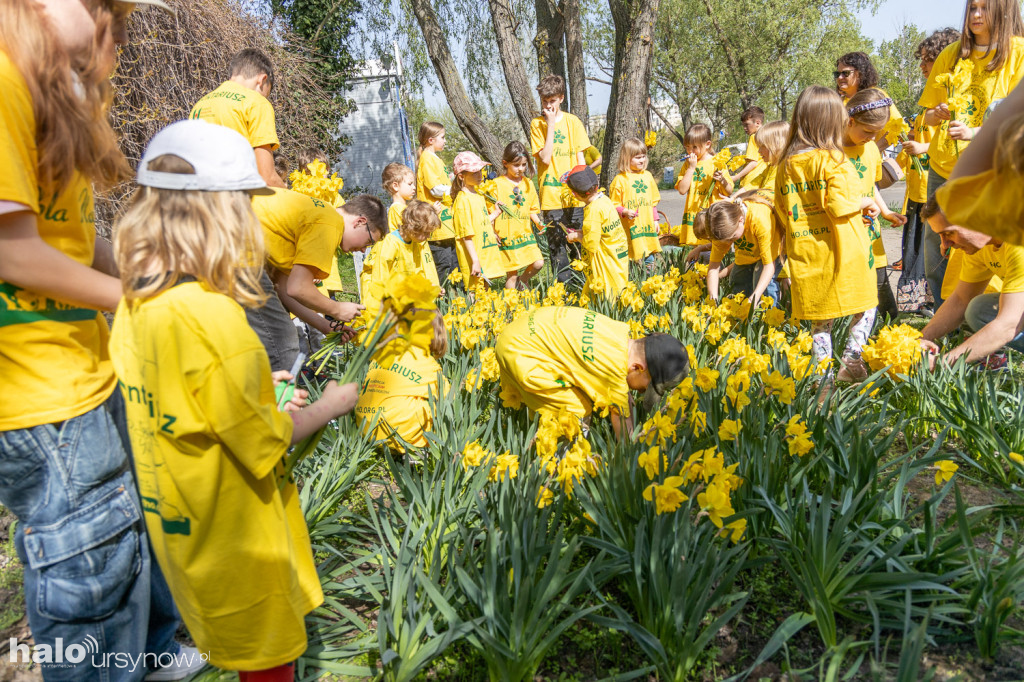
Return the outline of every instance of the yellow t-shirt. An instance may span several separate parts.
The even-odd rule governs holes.
[[[588,276],[584,294],[602,296],[611,301],[615,301],[628,280],[628,242],[619,216],[610,198],[604,194],[600,194],[585,206],[580,243],[583,249],[583,257],[588,266]]]
[[[472,237],[474,248],[481,267],[483,279],[499,278],[505,274],[499,248],[489,216],[485,199],[475,192],[460,191],[455,200],[453,208],[455,235],[457,240],[456,251],[465,282],[469,283],[469,287],[475,286],[478,280],[471,276],[472,261],[462,240],[468,237]]]
[[[877,144],[872,143],[844,147],[844,151],[857,172],[859,179],[858,187],[862,197],[875,199],[875,184],[882,179],[882,159]],[[874,224],[864,224],[872,243],[873,265],[875,269],[887,266],[887,260],[881,233],[880,223],[876,217]]]
[[[200,650],[209,653],[213,665],[232,670],[263,670],[295,660],[307,647],[304,616],[324,601],[295,484],[279,489],[282,461],[294,432],[292,418],[276,409],[274,388],[266,352],[237,303],[196,281],[184,283],[130,306],[121,301],[111,334],[111,350],[125,403],[139,491],[152,547],[186,625]]]
[[[359,279],[359,288],[361,296],[361,301],[365,305],[367,301],[373,299],[370,293],[369,285],[372,280],[375,262],[380,251],[383,240],[375,242],[367,251],[363,261],[362,268]]]
[[[997,246],[990,244],[972,255],[964,254],[960,277],[960,281],[972,283],[981,282],[990,282],[995,276],[1001,280],[1000,293],[1007,294],[1024,292],[1024,246],[1001,244]]]
[[[590,165],[596,161],[601,156],[601,152],[596,147],[592,145],[584,150],[584,160],[586,165]],[[596,175],[600,176],[603,165],[603,161],[602,163],[593,168]]]
[[[660,201],[660,193],[652,174],[646,170],[641,173],[627,172],[616,175],[609,188],[609,197],[614,205],[629,210],[638,211],[635,220],[622,216],[622,224],[627,233],[629,244],[629,259],[640,260],[651,254],[660,252],[657,221],[654,215],[654,208]]]
[[[756,133],[750,135],[744,156],[747,162],[755,162],[757,165],[741,180],[740,185],[741,189],[748,189],[770,187],[769,180],[766,174],[769,165],[762,158],[755,140]]]
[[[907,191],[906,196],[908,200],[922,204],[927,203],[927,180],[930,163],[930,157],[928,153],[922,154],[916,157],[912,157],[904,151],[903,155],[906,156],[905,169]],[[929,126],[925,124],[923,112],[914,119],[912,130],[915,142],[930,143],[935,134],[937,126]],[[916,158],[921,168],[920,172],[914,168],[913,158]]]
[[[877,305],[877,286],[875,274],[869,264],[870,242],[861,217],[860,179],[850,160],[838,153],[814,149],[791,156],[780,164],[775,191],[775,207],[784,236],[791,284],[793,315],[795,319],[822,320],[838,318],[865,311]]]
[[[771,192],[775,185],[777,170],[777,166],[761,162],[751,173],[744,177],[741,186],[744,189],[762,189]]]
[[[961,249],[954,248],[950,250],[947,260],[945,271],[941,285],[941,295],[944,300],[949,299],[952,295],[960,281],[965,255]],[[989,281],[984,293],[999,293],[1002,289],[1002,279],[997,275],[993,275]]]
[[[270,145],[272,151],[279,147],[279,141],[276,130],[274,107],[261,93],[231,81],[225,81],[215,90],[202,97],[192,109],[189,118],[203,120],[233,129],[245,137],[253,148]]]
[[[315,198],[283,188],[272,188],[272,193],[252,196],[253,209],[263,229],[267,262],[281,272],[289,273],[295,264],[307,266],[313,271],[316,278],[321,279],[329,277],[344,230],[344,221],[334,208]]]
[[[389,232],[394,231],[399,229],[402,223],[402,216],[407,205],[404,203],[399,203],[395,202],[389,206],[387,214],[387,222]]]
[[[64,421],[83,414],[102,404],[113,392],[116,382],[107,347],[108,326],[100,312],[57,301],[0,280],[0,389],[0,432]],[[33,105],[28,88],[16,66],[0,51],[0,188],[0,200],[23,204],[35,213],[36,226],[42,240],[75,261],[88,266],[93,262],[96,236],[92,189],[86,179],[77,172],[63,191],[40,184]]]
[[[436,197],[431,194],[431,190],[435,187],[452,185],[449,174],[442,160],[430,149],[424,149],[420,155],[418,162],[416,179],[417,199],[433,204],[440,200],[444,206],[440,214],[441,225],[431,236],[429,241],[435,241],[451,239],[455,238],[452,211],[452,201],[450,193],[446,192],[442,197]]]
[[[355,410],[356,417],[365,430],[379,413],[373,437],[381,441],[391,441],[392,447],[401,448],[397,440],[392,438],[396,433],[404,442],[416,447],[424,447],[428,444],[424,433],[432,428],[432,419],[429,408],[429,397],[431,393],[437,394],[439,389],[440,366],[427,350],[414,346],[388,368],[381,367],[376,361],[371,361]]]
[[[965,93],[953,93],[969,97],[970,103],[965,111],[952,111],[953,117],[971,127],[981,126],[988,108],[995,101],[1006,97],[1016,86],[1024,75],[1024,38],[1013,37],[1010,53],[999,70],[989,71],[985,69],[995,56],[994,50],[986,56],[976,50],[969,59],[972,64],[970,86]],[[929,109],[948,102],[948,89],[936,81],[940,75],[953,73],[959,59],[960,41],[956,41],[945,48],[936,59],[919,101],[920,106]],[[959,154],[967,147],[968,141],[955,141],[948,136],[948,122],[943,121],[937,128],[929,146],[930,167],[945,179],[950,177]]]
[[[409,274],[417,272],[423,275],[435,286],[439,286],[436,268],[428,244],[424,242],[405,242],[396,229],[387,235],[373,248],[371,267],[367,270],[364,266],[364,273],[368,273],[367,283],[378,282],[385,286],[392,275],[399,272]],[[371,287],[362,288],[364,305],[378,307],[381,301],[372,302]]]
[[[1024,190],[1024,177],[1011,171],[999,175],[993,168],[980,174],[953,179],[944,184],[936,194],[937,201],[951,223],[984,233],[1011,244],[1024,245]]]
[[[767,265],[774,262],[781,254],[781,237],[773,224],[773,207],[759,202],[748,200],[744,202],[747,211],[743,235],[731,245],[735,250],[735,264],[742,265],[760,263]],[[713,240],[710,261],[720,263],[729,250],[730,244]]]
[[[540,206],[541,210],[558,210],[567,206],[563,203],[561,178],[577,165],[577,154],[584,151],[592,145],[582,123],[574,114],[562,112],[561,119],[555,122],[551,160],[551,164],[544,164],[537,156],[538,152],[544,148],[548,131],[548,124],[542,116],[532,119],[530,128],[531,154],[537,159]]]
[[[694,170],[693,177],[686,198],[682,223],[678,228],[678,236],[680,245],[694,245],[706,243],[708,241],[699,239],[694,235],[693,228],[694,220],[697,213],[714,203],[729,198],[714,181],[713,176],[716,170],[712,159],[709,155],[706,159],[699,161]],[[687,169],[687,164],[684,160],[676,181],[677,186],[680,178],[684,175]],[[730,187],[732,183],[728,170],[723,171],[727,179],[727,183]]]
[[[543,258],[534,233],[530,216],[540,214],[539,199],[532,181],[528,177],[514,184],[507,176],[500,176],[495,179],[496,191],[494,198],[506,206],[513,216],[500,212],[493,225],[496,236],[502,240],[499,246],[503,270],[507,272],[517,271]],[[488,210],[494,207],[488,202]]]
[[[587,309],[565,307],[541,307],[517,318],[498,335],[496,346],[496,355],[503,389],[517,391],[528,410],[550,409],[556,412],[562,407],[581,418],[589,417],[595,404],[615,406],[624,414],[628,413],[627,358],[629,326]]]

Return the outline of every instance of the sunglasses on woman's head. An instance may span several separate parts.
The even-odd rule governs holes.
[[[833,75],[836,80],[841,77],[848,78],[856,71],[852,69],[846,69],[848,70],[837,71],[833,71]]]

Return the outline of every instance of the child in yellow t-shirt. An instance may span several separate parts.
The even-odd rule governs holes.
[[[276,130],[275,114],[269,98],[274,82],[274,70],[269,57],[257,48],[246,48],[234,55],[230,63],[228,80],[199,100],[191,110],[189,118],[202,120],[231,128],[245,137],[253,149],[261,177],[272,187],[286,187],[285,181],[276,172],[273,153],[280,146]]]
[[[698,123],[687,130],[684,139],[684,147],[687,153],[686,162],[678,175],[675,186],[676,190],[686,198],[682,223],[673,236],[680,246],[687,245],[697,245],[703,243],[693,234],[693,222],[697,213],[715,202],[729,198],[732,192],[733,182],[727,170],[716,170],[711,151],[713,147],[712,132],[708,126]]]
[[[455,237],[452,207],[453,203],[451,194],[452,176],[438,154],[445,149],[446,141],[446,133],[443,125],[433,121],[427,121],[422,124],[418,132],[418,145],[416,183],[416,199],[433,204],[439,214],[440,226],[428,240],[437,271],[438,278],[442,286],[446,285],[449,275],[458,265],[455,248]]]
[[[854,373],[867,375],[861,357],[862,344],[866,342],[874,322],[877,302],[877,284],[870,261],[871,243],[861,215],[878,216],[878,208],[873,198],[863,197],[858,174],[843,152],[842,144],[846,113],[842,100],[833,90],[812,85],[800,94],[794,110],[794,128],[778,170],[774,202],[784,239],[791,284],[793,317],[813,322],[813,354],[819,365],[832,362],[832,331],[835,319],[852,316],[851,329],[843,356],[844,370],[852,365]]]
[[[636,262],[651,262],[654,254],[662,251],[658,238],[657,205],[660,201],[660,194],[655,179],[647,169],[648,161],[647,146],[638,138],[628,138],[623,143],[619,156],[618,171],[609,188],[609,196],[617,210],[628,238],[630,259]]]
[[[882,177],[882,158],[875,141],[888,124],[892,102],[882,91],[874,88],[861,90],[846,102],[848,118],[844,131],[844,152],[858,173],[860,190],[863,197],[871,199],[876,203],[881,217],[898,227],[908,222],[904,215],[891,211],[881,196],[877,186]],[[880,318],[894,320],[898,312],[887,272],[887,260],[880,226],[876,219],[868,219],[867,228],[872,241],[872,264],[876,273],[878,302],[877,313]]]
[[[384,293],[384,286],[394,274],[399,272],[409,274],[417,272],[423,275],[435,286],[439,286],[436,272],[427,240],[437,227],[439,222],[436,212],[430,204],[413,199],[402,213],[401,223],[374,247],[374,264],[364,290],[363,303],[371,310],[379,308],[381,302],[377,298],[377,292]]]
[[[516,140],[507,145],[503,152],[502,162],[506,173],[494,179],[495,197],[505,209],[494,214],[494,230],[499,242],[499,248],[507,279],[504,287],[525,289],[531,278],[543,267],[544,261],[531,223],[541,228],[539,201],[533,182],[526,175],[529,165],[529,156],[524,145]]]
[[[387,231],[382,239],[378,240],[367,250],[360,276],[360,290],[364,299],[368,296],[367,286],[371,280],[380,280],[373,274],[376,259],[386,235],[397,231],[402,223],[402,216],[408,202],[416,197],[415,175],[407,166],[397,163],[389,163],[382,172],[382,187],[390,196],[392,200],[387,212]],[[424,273],[434,282],[437,278],[436,267],[432,274]]]
[[[613,203],[598,187],[599,183],[597,176],[588,166],[576,166],[567,177],[566,184],[585,205],[582,229],[571,231],[567,237],[568,241],[582,243],[587,271],[587,282],[583,292],[585,296],[599,296],[614,302],[628,281],[628,244],[621,220]]]
[[[305,616],[324,601],[297,490],[280,465],[289,447],[355,407],[358,386],[329,383],[317,403],[299,411],[279,412],[270,364],[256,334],[248,327],[242,306],[258,305],[265,295],[260,284],[262,237],[246,191],[265,187],[246,139],[229,129],[190,119],[170,125],[152,138],[140,162],[137,180],[140,187],[115,230],[115,249],[125,291],[111,331],[112,359],[127,406],[128,428],[150,542],[182,617],[198,647],[217,667],[287,677],[293,661],[307,649]],[[160,208],[175,205],[172,217]]]
[[[432,429],[432,417],[429,406],[429,397],[445,390],[446,386],[438,361],[447,351],[447,335],[442,316],[438,313],[434,318],[433,335],[429,352],[414,345],[389,367],[383,367],[375,361],[371,362],[355,410],[356,418],[366,430],[376,417],[374,436],[378,441],[386,441],[395,450],[404,451],[403,443],[418,448],[427,446],[426,433]],[[426,207],[432,212],[432,208],[422,202],[414,202]]]
[[[778,289],[775,279],[781,253],[781,238],[773,222],[771,194],[749,189],[728,201],[717,203],[699,213],[695,219],[694,230],[698,237],[711,240],[712,244],[707,281],[708,295],[715,301],[719,300],[719,280],[722,260],[732,247],[737,253],[729,275],[733,293],[741,293],[752,300],[755,306],[763,294],[778,302]]]
[[[741,189],[747,189],[755,187],[752,181],[758,176],[765,167],[765,163],[760,154],[756,139],[756,133],[764,126],[765,114],[761,107],[751,106],[744,111],[741,116],[741,124],[748,137],[747,147],[745,153],[746,164],[737,172],[733,179],[740,183]]]
[[[489,165],[473,152],[463,151],[455,157],[453,164],[456,177],[452,186],[454,227],[457,241],[457,254],[464,284],[468,292],[481,283],[489,284],[488,280],[499,277],[504,273],[499,246],[492,223],[500,209],[495,209],[494,215],[488,213],[485,199],[475,190],[482,181],[482,169]]]

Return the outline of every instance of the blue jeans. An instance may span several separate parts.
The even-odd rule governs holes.
[[[940,236],[926,224],[923,231],[923,248],[925,276],[934,301],[933,310],[938,310],[943,300],[941,293],[943,279],[945,274],[948,261],[942,254]],[[929,169],[927,192],[929,200],[935,193],[947,180],[940,175],[933,169]]]
[[[41,665],[45,681],[113,680],[141,680],[160,654],[179,651],[173,639],[179,618],[165,580],[151,556],[132,470],[122,395],[117,389],[104,404],[80,416],[59,423],[0,432],[0,502],[16,515],[15,547],[24,566],[24,586],[26,609],[37,651],[49,646],[53,663]],[[28,647],[14,649],[15,662],[25,661]],[[119,662],[112,655],[123,654]],[[60,652],[64,662],[56,662]]]
[[[965,321],[972,331],[977,332],[995,319],[998,313],[1000,293],[989,293],[977,296],[969,303],[965,311]],[[1020,352],[1024,352],[1024,333],[1019,333],[1005,347]]]
[[[730,272],[729,280],[733,293],[742,293],[749,298],[754,290],[763,270],[763,264],[759,262],[742,265],[738,265],[734,263]],[[771,297],[775,305],[779,305],[780,292],[776,277],[773,277],[764,292],[765,296]],[[781,261],[777,260],[775,264],[777,274],[781,266]]]

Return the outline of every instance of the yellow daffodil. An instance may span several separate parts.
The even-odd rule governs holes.
[[[652,148],[656,145],[657,139],[657,132],[649,130],[645,132],[644,139],[645,146],[648,148]]]
[[[936,463],[935,485],[940,485],[952,479],[953,476],[959,468],[959,466],[953,462],[946,460],[941,460]]]
[[[668,465],[667,457],[660,452],[660,448],[656,446],[640,454],[638,458],[638,465],[643,468],[648,478],[651,480],[655,479]]]
[[[918,366],[922,351],[919,341],[922,333],[909,325],[901,324],[887,326],[881,329],[876,338],[864,345],[862,358],[874,372],[888,367],[887,374],[895,380],[901,381]]]
[[[718,370],[702,367],[697,369],[695,373],[694,380],[695,386],[704,392],[708,392],[714,389],[717,385],[720,374]]]
[[[720,533],[722,537],[728,536],[731,542],[738,543],[743,537],[745,533],[747,525],[747,521],[745,518],[733,521],[726,525]]]
[[[780,308],[771,308],[770,310],[766,311],[762,317],[763,322],[771,327],[778,327],[785,323],[786,316],[785,311]]]
[[[541,486],[538,490],[535,501],[538,508],[544,508],[553,503],[554,495],[552,491],[545,486]]]
[[[489,473],[488,477],[490,481],[495,482],[503,478],[513,479],[517,477],[519,469],[519,457],[507,451],[497,457]]]
[[[720,425],[718,431],[718,435],[721,440],[733,440],[737,439],[739,434],[742,429],[742,424],[740,420],[725,419]]]
[[[687,495],[683,494],[679,488],[684,484],[684,479],[679,476],[667,477],[664,483],[650,485],[644,490],[643,495],[646,500],[655,502],[656,514],[675,512],[683,503],[689,499]]]
[[[697,502],[703,512],[707,514],[714,525],[719,528],[723,527],[723,517],[732,516],[735,512],[727,489],[716,481],[712,481],[704,491],[698,494]]]
[[[1020,466],[1024,466],[1024,455],[1014,452],[1010,452],[1007,456],[1013,462]]]
[[[788,405],[795,399],[795,381],[791,378],[782,376],[778,371],[774,371],[763,378],[765,393],[770,396],[777,396],[782,403]]]

